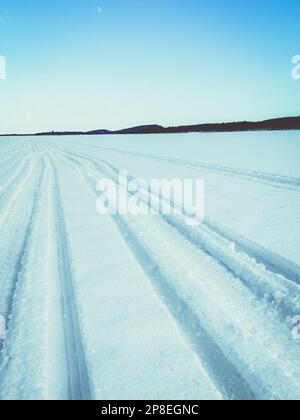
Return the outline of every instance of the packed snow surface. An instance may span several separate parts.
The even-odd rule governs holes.
[[[44,137],[0,138],[0,316],[6,320],[6,339],[0,342],[0,400],[64,399],[77,400],[100,399],[182,399],[212,400],[231,399],[300,399],[300,329],[297,323],[300,313],[300,134],[295,132],[271,133],[69,137]],[[203,179],[205,183],[205,221],[199,226],[188,226],[181,215],[153,214],[138,216],[130,214],[99,215],[96,210],[98,180],[108,178],[117,185],[120,170],[127,171],[132,179]],[[165,197],[158,194],[155,199],[164,203]],[[147,207],[146,199],[141,205]]]

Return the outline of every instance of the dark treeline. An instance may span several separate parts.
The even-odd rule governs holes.
[[[289,117],[285,118],[272,119],[256,122],[246,121],[240,122],[218,123],[211,123],[192,125],[165,127],[158,125],[146,125],[129,128],[113,131],[103,129],[84,132],[85,131],[62,131],[58,132],[52,131],[33,134],[36,136],[49,136],[53,135],[57,136],[72,135],[108,135],[119,134],[123,135],[130,134],[156,134],[179,133],[208,132],[233,132],[256,131],[296,130],[300,130],[300,117]],[[7,136],[28,136],[32,134],[8,134]]]
[[[110,132],[112,134],[147,134],[170,133],[208,132],[223,132],[246,131],[271,130],[300,130],[300,117],[290,117],[286,118],[273,119],[257,122],[253,122],[247,121],[241,122],[219,123],[190,125],[173,127],[164,127],[157,125],[141,126]],[[97,134],[97,131],[88,133],[91,134]]]

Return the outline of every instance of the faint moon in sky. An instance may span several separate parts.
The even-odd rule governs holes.
[[[102,13],[102,8],[99,4],[97,7],[97,11],[98,13]]]

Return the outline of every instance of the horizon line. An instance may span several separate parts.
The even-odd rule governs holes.
[[[246,120],[221,122],[203,123],[188,124],[165,126],[155,123],[144,124],[113,130],[103,128],[84,131],[80,130],[55,130],[51,129],[48,131],[37,131],[30,133],[0,133],[0,137],[21,136],[55,135],[55,133],[62,135],[89,135],[122,134],[131,134],[123,132],[136,129],[146,129],[155,128],[158,130],[165,130],[166,135],[168,130],[192,129],[198,127],[219,127],[233,125],[237,128],[238,125],[244,124],[261,124],[271,122],[286,120],[291,120],[300,119],[300,115],[297,116],[279,117],[270,118],[262,120]],[[295,128],[291,127],[286,129],[296,130],[300,129],[300,120],[299,122],[299,127]],[[258,128],[258,130],[262,130],[264,128]],[[255,127],[251,128],[254,132]],[[252,131],[250,127],[248,131]],[[280,129],[284,131],[284,128]],[[233,131],[239,131],[238,129]]]

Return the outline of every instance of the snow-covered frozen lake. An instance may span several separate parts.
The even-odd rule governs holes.
[[[300,327],[300,195],[300,132],[107,136],[0,138],[0,316],[7,321],[6,339],[0,342],[0,399],[300,399]],[[101,216],[96,212],[97,180],[108,177],[115,182],[117,170],[125,170],[134,178],[203,179],[205,183],[205,222],[200,226],[186,226],[179,216],[152,215],[142,216],[127,215]]]

